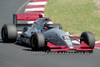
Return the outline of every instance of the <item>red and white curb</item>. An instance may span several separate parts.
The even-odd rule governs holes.
[[[32,14],[37,13],[38,14],[42,14],[44,17],[44,8],[48,1],[49,0],[31,0],[27,5],[25,11],[25,13]],[[30,24],[34,22],[35,21],[27,21],[28,24]]]
[[[32,14],[36,13],[40,14],[40,12],[43,16],[44,14],[44,8],[48,1],[49,0],[31,0],[27,5],[25,11],[25,13]],[[95,44],[95,48],[100,49],[100,41],[96,41]],[[30,24],[34,22],[35,21],[29,21],[26,23]],[[75,37],[79,37],[76,35],[71,35],[67,32],[70,36]],[[73,42],[79,44],[79,42],[74,40],[73,41]]]
[[[100,49],[100,41],[96,41],[95,44],[95,48]]]

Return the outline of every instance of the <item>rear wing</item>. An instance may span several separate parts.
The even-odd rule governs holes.
[[[17,21],[34,21],[38,19],[39,18],[43,18],[43,15],[41,14],[13,14],[13,24],[18,24]],[[22,24],[23,24],[23,23],[22,22]]]

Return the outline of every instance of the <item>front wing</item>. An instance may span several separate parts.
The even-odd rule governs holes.
[[[67,46],[59,45],[60,46],[52,44],[49,42],[47,44],[47,47],[51,48],[50,49],[50,51],[66,51],[70,50],[81,51],[93,51],[93,48],[92,48],[83,42],[81,44],[77,45],[73,45],[74,48],[68,48]]]

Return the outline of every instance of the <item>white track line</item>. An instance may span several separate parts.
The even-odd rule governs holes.
[[[27,4],[29,5],[46,5],[47,3],[47,1],[43,1],[45,2],[31,2]]]
[[[25,9],[25,12],[32,11],[44,11],[44,8],[28,8],[30,9]]]

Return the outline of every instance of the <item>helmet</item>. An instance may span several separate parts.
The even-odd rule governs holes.
[[[52,20],[48,19],[50,18],[46,16],[44,17],[45,23],[46,24],[53,24]]]
[[[49,20],[44,24],[52,24],[54,23],[50,20]]]
[[[47,30],[53,28],[53,22],[49,19],[47,20],[46,21],[44,25],[44,29]]]

